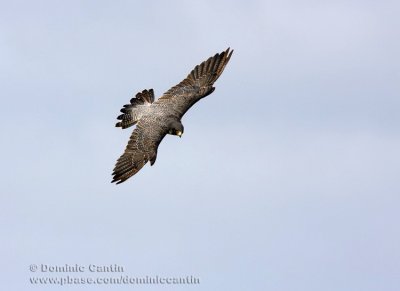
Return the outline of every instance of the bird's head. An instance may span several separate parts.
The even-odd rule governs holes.
[[[183,135],[184,129],[184,128],[181,122],[177,121],[172,121],[174,122],[171,122],[169,127],[169,131],[168,133],[172,135],[176,135],[180,137]]]

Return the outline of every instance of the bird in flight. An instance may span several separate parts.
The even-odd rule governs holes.
[[[145,90],[136,94],[136,96],[130,100],[130,104],[125,104],[121,110],[122,114],[117,117],[118,121],[115,126],[124,129],[136,124],[136,128],[134,129],[124,152],[117,161],[112,174],[113,178],[112,182],[121,183],[137,173],[149,160],[152,166],[156,160],[158,147],[164,137],[168,134],[175,135],[181,137],[184,131],[181,119],[188,109],[201,99],[211,94],[216,89],[213,86],[214,82],[219,78],[230,59],[233,52],[229,47],[227,50],[216,54],[195,67],[186,78],[177,85],[173,87],[166,92],[155,102],[153,89]]]

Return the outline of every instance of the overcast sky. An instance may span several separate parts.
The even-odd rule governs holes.
[[[209,290],[355,291],[400,290],[400,180],[400,57],[400,5],[398,1],[208,1],[28,1],[0,1],[0,56],[2,163],[0,192],[1,250],[1,280],[5,290],[105,290],[103,285],[31,286],[28,278],[47,274],[28,271],[31,264],[66,265],[122,265],[128,276],[194,276],[200,278],[200,286],[158,285],[115,285],[105,287],[111,290]],[[131,132],[114,127],[120,108],[137,92],[153,87],[157,97],[184,78],[195,65],[230,46],[235,52],[216,86],[215,92],[194,106],[182,119],[186,131],[181,139],[168,135],[159,147],[157,163],[152,167],[146,165],[137,175],[118,186],[110,183],[113,166],[125,147]],[[82,276],[112,276],[85,272]],[[77,275],[63,272],[54,276]]]

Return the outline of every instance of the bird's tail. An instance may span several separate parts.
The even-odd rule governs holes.
[[[135,97],[130,100],[130,104],[125,104],[120,111],[124,114],[118,115],[117,119],[122,121],[116,123],[116,127],[120,127],[123,129],[127,128],[137,123],[141,115],[146,109],[149,106],[154,102],[154,93],[153,89],[148,90],[144,90],[141,92],[137,93]]]

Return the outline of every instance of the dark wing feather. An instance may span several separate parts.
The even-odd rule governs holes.
[[[156,119],[148,117],[141,118],[132,134],[124,152],[118,160],[113,171],[113,178],[112,182],[117,182],[118,185],[123,182],[135,174],[149,161],[150,161],[153,165],[156,159],[158,146],[167,133],[167,128]]]
[[[178,117],[181,118],[189,108],[202,98],[212,93],[215,89],[213,86],[214,82],[220,77],[233,52],[229,49],[210,58],[199,65],[197,65],[185,79],[177,85],[168,90],[168,91],[154,103],[170,107],[173,111],[177,113]]]

